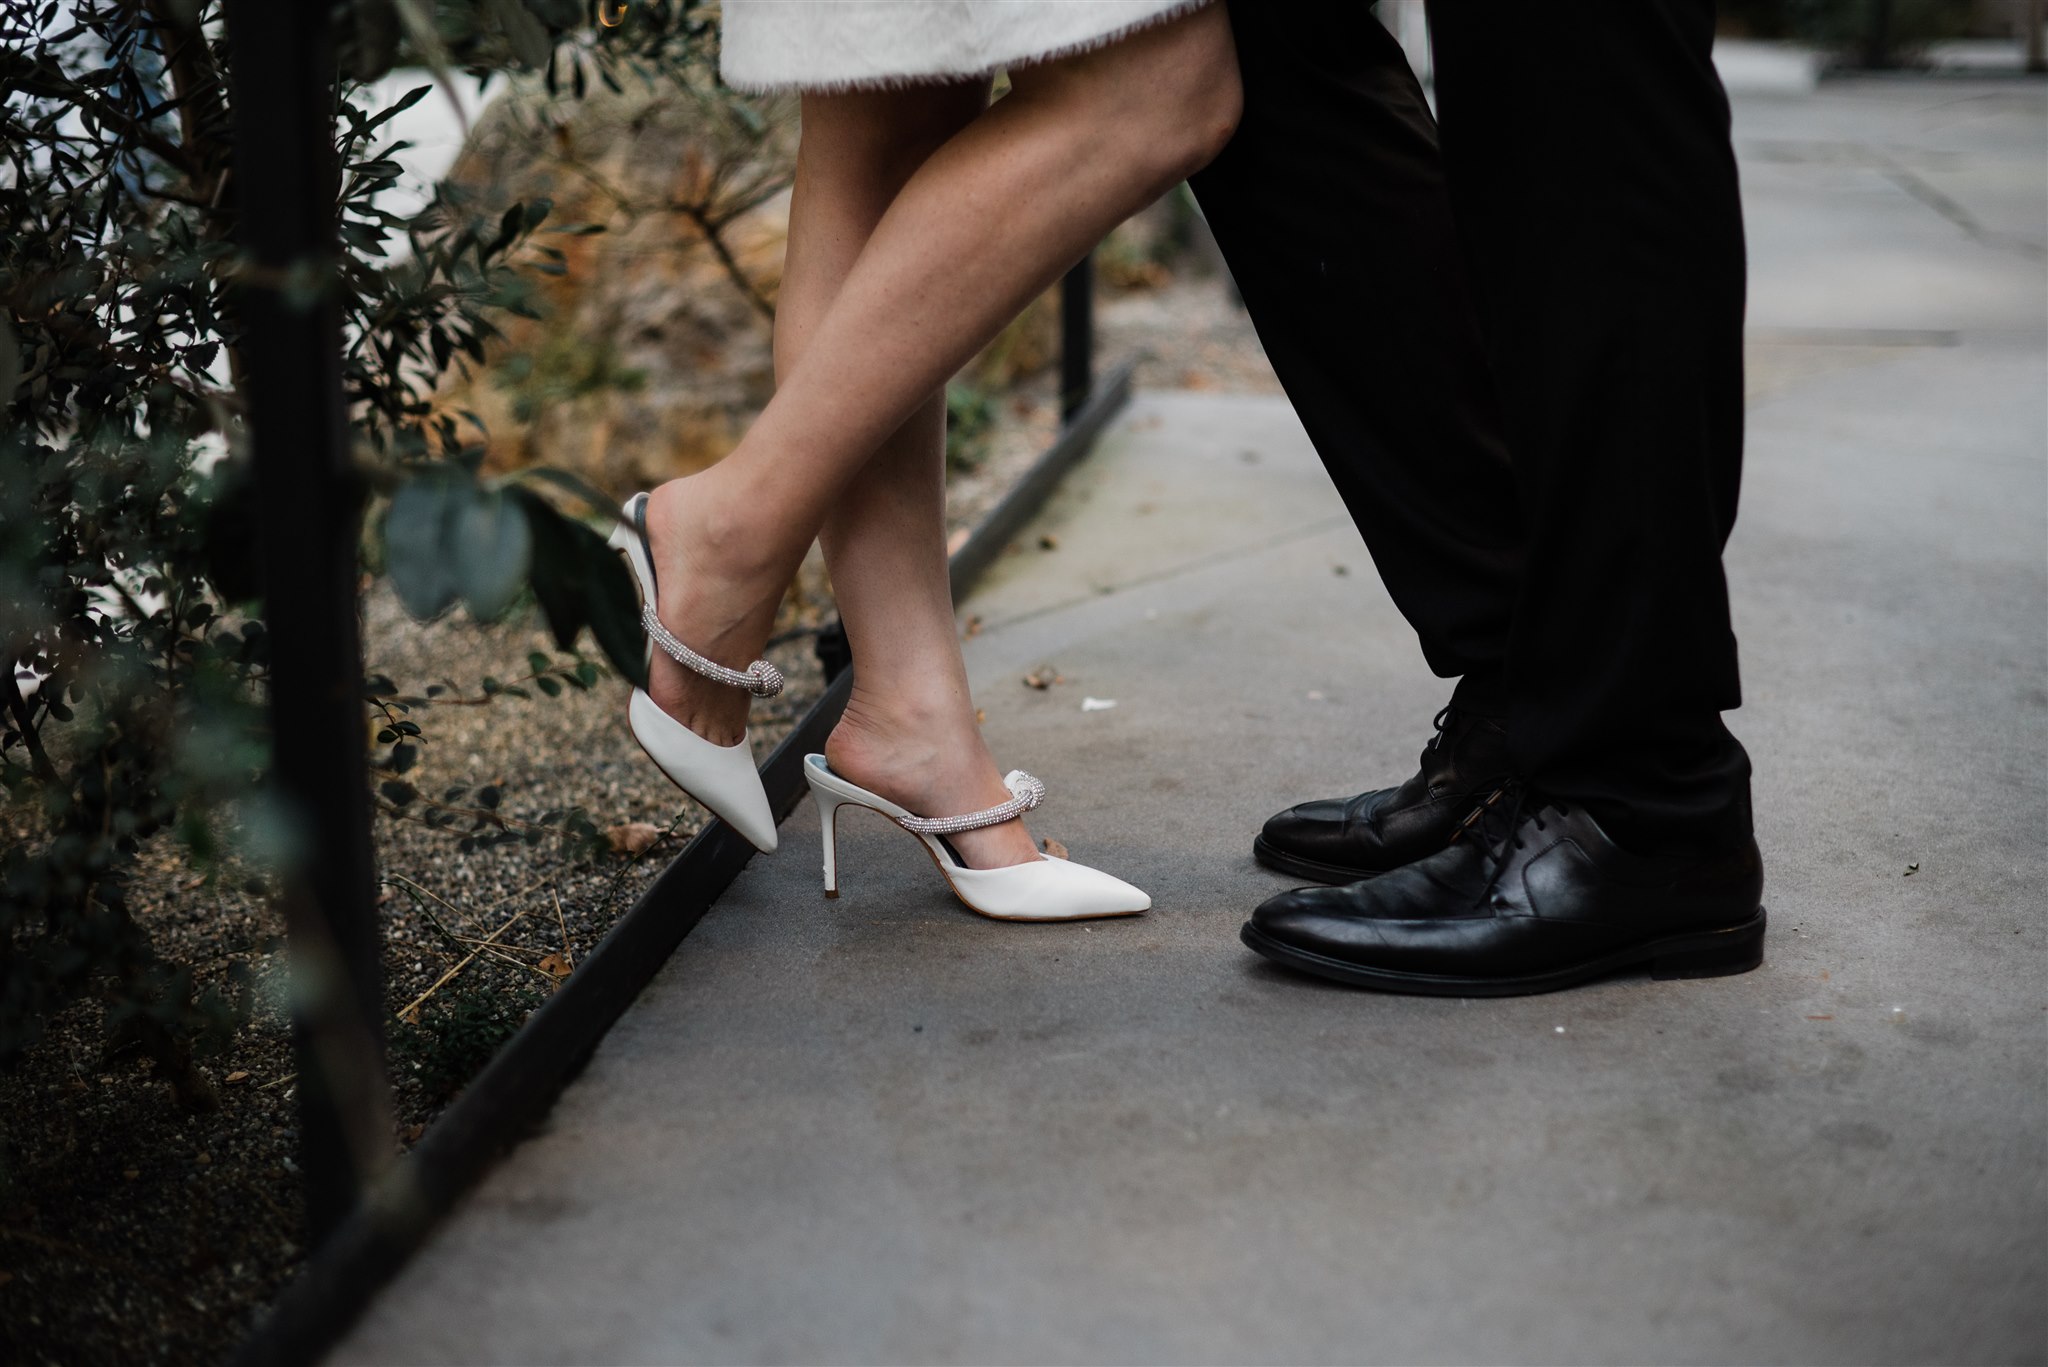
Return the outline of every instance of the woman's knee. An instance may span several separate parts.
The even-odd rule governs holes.
[[[1170,148],[1177,163],[1175,181],[1196,173],[1219,155],[1235,133],[1242,115],[1243,93],[1236,52],[1225,5],[1217,0],[1184,22],[1192,26],[1179,45],[1173,61],[1165,63],[1162,130],[1171,124]]]
[[[1016,87],[1067,103],[1098,138],[1109,138],[1139,173],[1163,188],[1194,174],[1220,153],[1235,131],[1242,111],[1242,87],[1225,5],[1217,0],[1192,14],[1136,33],[1097,51],[1012,73]]]

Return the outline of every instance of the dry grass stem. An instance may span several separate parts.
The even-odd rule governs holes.
[[[439,989],[458,975],[525,914],[523,909],[514,913],[475,950],[441,975],[434,984],[395,1014],[402,1020],[414,1012]]]

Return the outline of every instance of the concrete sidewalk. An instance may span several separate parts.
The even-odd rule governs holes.
[[[2044,533],[2044,101],[2039,86],[1948,83],[1829,86],[1811,100],[1740,108],[1753,262],[1752,418],[1744,512],[1729,558],[1749,701],[1730,721],[1753,751],[1773,925],[1766,966],[1741,978],[1664,984],[1630,977],[1551,997],[1479,1002],[1375,996],[1283,975],[1237,945],[1244,912],[1285,883],[1251,864],[1248,838],[1272,808],[1407,773],[1446,689],[1428,675],[1287,405],[1267,398],[1144,395],[966,610],[983,619],[967,650],[997,756],[1050,782],[1036,830],[1153,891],[1153,914],[1085,927],[995,924],[957,907],[909,838],[875,820],[841,823],[843,899],[818,896],[815,818],[806,806],[688,939],[552,1114],[425,1250],[336,1355],[336,1362],[2034,1362],[2048,1359],[2048,1028],[2041,893],[2048,874],[2048,533]],[[1046,664],[1066,680],[1041,693],[1018,681]]]

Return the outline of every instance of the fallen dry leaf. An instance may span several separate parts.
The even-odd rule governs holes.
[[[1056,684],[1065,683],[1064,676],[1059,673],[1056,667],[1049,665],[1042,665],[1024,677],[1022,681],[1026,687],[1041,691],[1046,690]]]
[[[977,725],[982,725],[986,723],[987,717],[986,710],[977,708],[975,713]]]
[[[404,1140],[408,1145],[417,1143],[423,1134],[425,1127],[424,1122],[416,1122],[404,1127],[402,1134]]]
[[[1042,847],[1045,853],[1056,858],[1065,859],[1069,858],[1069,852],[1063,843],[1048,837],[1042,840]]]
[[[212,1162],[210,1153],[202,1151],[195,1156],[194,1163],[200,1166],[210,1166]]]
[[[1911,876],[1917,873],[1921,865],[1917,862],[1907,864],[1903,876]]]
[[[123,1175],[125,1180],[133,1181],[138,1179],[140,1175],[139,1169],[133,1168],[129,1168],[123,1170]]]
[[[608,828],[606,835],[613,853],[640,855],[654,844],[661,834],[660,829],[646,822],[627,822]]]
[[[969,616],[964,629],[964,637],[970,639],[980,634],[983,628],[983,620],[979,614]]]
[[[252,1076],[248,1070],[236,1070],[227,1074],[223,1081],[227,1085],[237,1085],[245,1082]]]
[[[537,966],[558,980],[565,978],[571,973],[572,969],[566,958],[559,953],[552,952],[542,957]]]
[[[1039,542],[1041,549],[1049,551],[1057,549],[1059,543],[1056,535],[1047,532],[1040,537]]]

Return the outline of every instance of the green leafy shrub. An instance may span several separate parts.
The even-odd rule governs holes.
[[[195,995],[189,971],[160,957],[128,907],[141,842],[168,831],[212,874],[287,854],[291,839],[260,799],[270,749],[261,701],[268,638],[257,612],[236,286],[250,269],[234,242],[241,194],[232,172],[229,38],[214,0],[72,0],[0,6],[0,605],[0,794],[0,1066],[30,1046],[51,1014],[88,996],[104,1003],[108,1027],[142,1043],[190,1103],[207,1100],[190,1055],[234,1024],[234,1006]],[[284,282],[289,292],[336,295],[344,321],[343,380],[360,474],[375,499],[364,557],[421,617],[461,604],[489,621],[532,594],[560,649],[573,652],[586,629],[622,674],[641,668],[630,581],[581,514],[608,515],[611,501],[561,473],[535,469],[496,483],[480,481],[460,416],[435,410],[441,377],[482,358],[495,313],[532,311],[531,274],[561,271],[544,201],[487,207],[444,187],[419,213],[401,216],[385,207],[401,172],[387,126],[428,84],[383,109],[362,107],[362,86],[402,60],[427,62],[442,83],[519,66],[542,72],[550,90],[631,79],[702,79],[711,25],[695,3],[552,0],[356,0],[342,5],[345,41],[335,128],[337,260]],[[362,689],[384,752],[372,780],[389,809],[436,805],[460,840],[529,839],[485,802],[426,802],[404,778],[420,702],[373,678]],[[599,667],[575,654],[497,692],[590,687]],[[590,823],[558,814],[548,824],[587,840]]]

